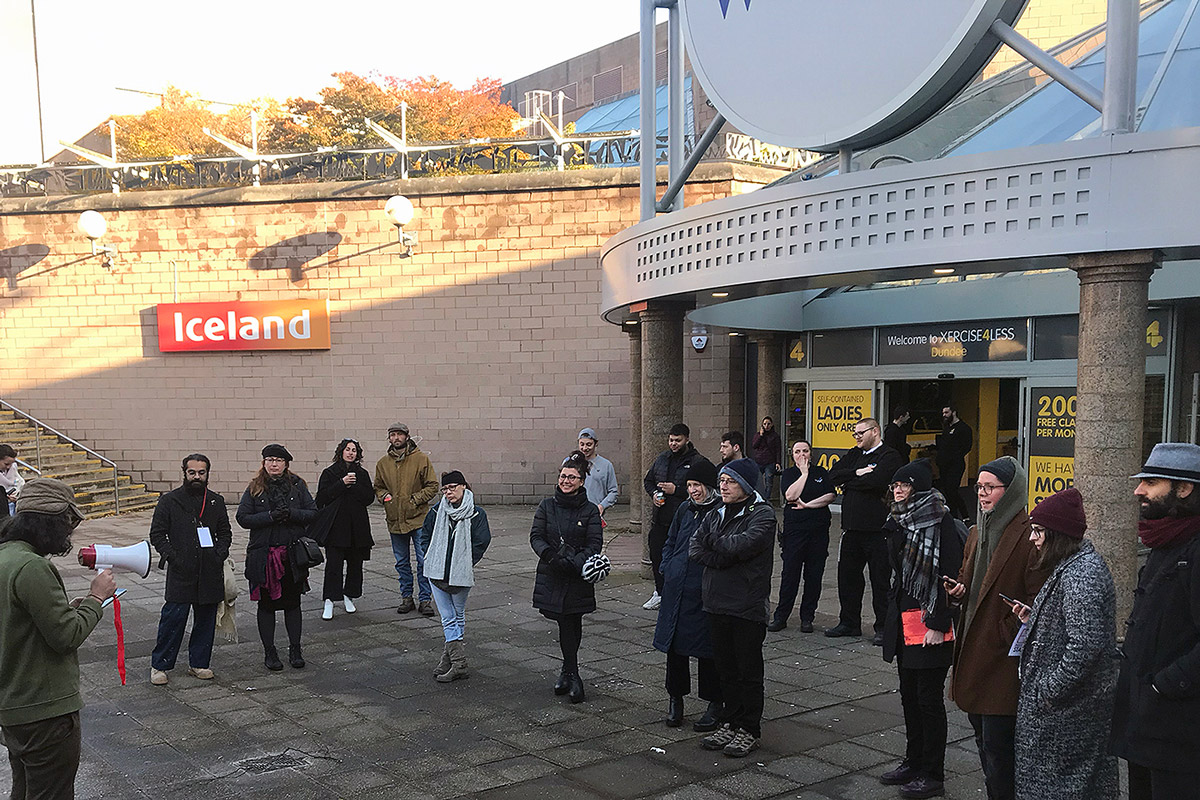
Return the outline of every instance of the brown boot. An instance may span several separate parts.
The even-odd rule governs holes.
[[[436,681],[446,683],[469,677],[463,640],[457,640],[447,643],[451,662],[450,668],[443,674],[437,676]]]
[[[451,664],[451,659],[449,651],[449,644],[447,641],[444,645],[440,660],[434,670],[433,677],[437,678],[450,670]]]

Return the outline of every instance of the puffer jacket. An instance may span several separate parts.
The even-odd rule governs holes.
[[[530,536],[531,547],[539,557],[533,595],[533,606],[547,616],[582,614],[596,610],[594,586],[581,578],[582,566],[590,556],[602,552],[603,538],[600,513],[582,489],[567,495],[556,489],[555,496],[542,501],[536,510]]]
[[[769,614],[773,555],[777,524],[773,508],[757,494],[743,505],[721,506],[705,516],[693,537],[688,556],[705,567],[703,578],[703,606],[707,613],[737,617],[766,624]]]
[[[376,464],[374,487],[376,496],[383,505],[389,533],[398,534],[410,534],[421,527],[433,499],[439,492],[439,483],[430,459],[409,439],[402,453],[397,453],[390,449]]]
[[[708,615],[704,612],[702,595],[704,566],[688,557],[693,533],[698,529],[703,518],[720,505],[719,496],[701,506],[690,500],[681,506],[673,519],[663,551],[661,570],[663,577],[662,601],[659,607],[653,646],[663,652],[675,651],[680,654],[700,658],[712,658],[713,654],[709,631]]]

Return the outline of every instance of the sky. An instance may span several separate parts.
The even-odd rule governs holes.
[[[481,76],[510,81],[638,31],[638,0],[397,0],[393,2],[278,0],[210,0],[197,4],[142,0],[0,0],[0,94],[5,112],[0,123],[0,165],[37,163],[40,159],[32,22],[35,13],[46,156],[59,152],[58,140],[73,141],[111,116],[143,112],[158,100],[117,88],[159,91],[169,84],[206,99],[236,103],[259,97],[316,97],[335,71],[377,72],[407,79],[431,74],[465,89]]]

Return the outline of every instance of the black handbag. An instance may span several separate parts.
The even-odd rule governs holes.
[[[300,569],[309,569],[323,563],[324,557],[320,547],[315,540],[306,536],[301,536],[293,542],[290,548],[291,557],[296,567]]]

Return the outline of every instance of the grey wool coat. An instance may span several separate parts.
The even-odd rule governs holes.
[[[1115,634],[1115,593],[1112,575],[1090,541],[1084,538],[1081,549],[1056,567],[1033,602],[1030,620],[1031,629],[1020,659],[1020,684],[1016,736],[1016,797],[1021,800],[1116,800],[1118,788],[1117,759],[1108,753],[1118,662]]]

